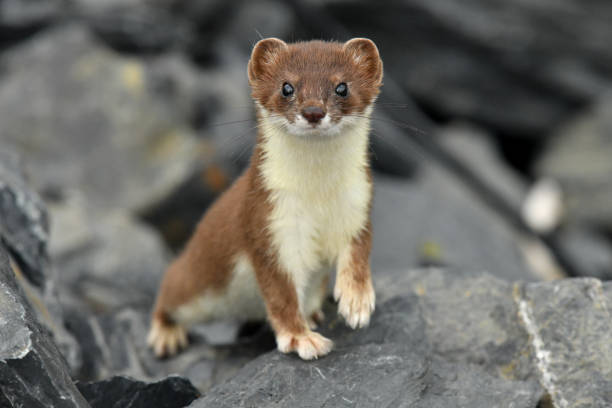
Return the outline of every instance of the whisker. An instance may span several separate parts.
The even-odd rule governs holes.
[[[405,137],[407,138],[402,138],[402,141],[409,150],[417,159],[422,160],[426,160],[427,158],[420,145],[416,142],[410,137]],[[385,137],[377,132],[377,131],[371,128],[371,133],[374,137],[378,138],[388,144],[389,147],[401,156],[405,156],[406,152],[393,142],[391,138]],[[380,121],[401,127],[400,123],[396,123],[392,120],[377,118]],[[369,118],[364,115],[357,115],[351,114],[350,116],[354,118]],[[428,133],[421,131],[424,136]]]
[[[256,119],[251,117],[249,118],[231,121],[215,123],[210,124],[209,126],[214,127],[224,126],[227,125],[238,124],[257,121],[256,120]],[[278,114],[272,114],[267,117],[269,118],[278,118],[283,117],[282,115]]]
[[[398,121],[393,119],[385,118],[383,118],[372,116],[371,119],[386,123],[388,123],[399,127],[404,129],[408,129],[413,131],[423,136],[428,136],[429,134],[428,132],[415,126],[409,124],[405,122]],[[359,117],[367,117],[363,115]]]
[[[224,122],[210,124],[209,126],[214,127],[216,127],[228,125],[245,123],[254,121],[254,119],[250,118],[247,119],[239,120]]]

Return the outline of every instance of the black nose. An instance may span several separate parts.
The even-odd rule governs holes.
[[[320,121],[325,115],[325,111],[322,108],[314,106],[308,106],[310,107],[306,107],[302,110],[302,114],[305,119],[310,123],[316,123]]]

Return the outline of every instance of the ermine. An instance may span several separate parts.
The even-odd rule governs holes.
[[[313,330],[323,317],[322,310],[330,271],[337,271],[333,294],[338,304],[338,311],[352,329],[367,326],[375,306],[375,297],[370,271],[372,179],[370,172],[368,149],[371,111],[382,84],[383,68],[377,47],[368,39],[356,38],[344,43],[317,41],[288,44],[276,38],[260,40],[254,47],[248,66],[248,76],[256,109],[258,133],[249,167],[207,211],[182,253],[168,268],[163,279],[154,308],[148,342],[158,356],[172,355],[187,345],[186,329],[194,323],[226,318],[263,319],[267,318],[274,332],[278,349],[283,353],[296,352],[304,360],[314,359],[330,353],[333,342]]]

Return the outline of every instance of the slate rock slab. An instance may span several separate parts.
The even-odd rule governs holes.
[[[50,245],[49,217],[47,209],[37,194],[31,190],[26,182],[25,168],[28,168],[18,154],[9,148],[4,147],[0,154],[0,241],[4,242],[14,261],[13,267],[17,279],[39,322],[53,333],[53,338],[72,369],[78,368],[81,362],[80,351],[74,339],[63,327],[63,312],[58,297],[57,269],[50,264],[48,252]]]
[[[77,384],[78,389],[88,401],[92,408],[181,408],[190,404],[194,399],[198,398],[200,394],[187,379],[177,376],[171,376],[153,383],[147,383],[121,376],[116,376],[103,381]]]
[[[461,364],[450,364],[415,352],[402,343],[387,343],[357,346],[349,349],[339,349],[327,357],[310,363],[299,361],[296,357],[272,353],[261,357],[243,368],[238,375],[228,382],[217,387],[190,406],[195,408],[214,407],[241,407],[264,406],[287,407],[430,407],[434,406],[477,407],[508,407],[507,401],[513,401],[516,407],[535,407],[538,399],[537,385],[526,382],[510,382],[491,377],[477,367]]]
[[[194,386],[203,391],[225,380],[233,375],[248,362],[275,347],[273,338],[266,332],[256,336],[238,341],[233,337],[222,344],[214,344],[207,338],[197,333],[209,330],[206,326],[190,332],[190,346],[173,358],[157,359],[146,343],[151,311],[127,307],[101,316],[92,316],[77,309],[69,308],[66,318],[69,329],[78,340],[83,352],[83,366],[76,376],[80,381],[99,381],[114,375],[123,375],[147,382],[156,381],[165,376],[178,373],[190,380]],[[219,331],[219,327],[209,329]]]
[[[552,282],[510,283],[487,274],[462,272],[457,270],[430,268],[403,272],[388,271],[375,278],[379,302],[369,327],[358,331],[350,330],[337,315],[335,305],[328,304],[325,310],[328,317],[319,331],[335,340],[335,348],[330,355],[313,362],[305,362],[294,356],[271,352],[248,364],[226,383],[219,384],[191,405],[197,408],[219,406],[338,406],[533,407],[548,400],[556,408],[609,407],[611,403],[612,375],[611,316],[612,286],[591,278],[569,279]]]
[[[351,330],[337,314],[336,306],[330,302],[325,306],[326,320],[319,331],[334,340],[335,348],[330,355],[314,362],[303,362],[293,355],[287,356],[274,351],[259,358],[242,369],[228,382],[219,384],[194,403],[193,407],[234,406],[346,406],[485,407],[536,407],[542,393],[535,367],[531,358],[529,337],[518,318],[518,307],[513,297],[514,285],[491,275],[433,268],[408,271],[381,271],[374,279],[378,296],[377,307],[369,327],[361,330]]]
[[[374,196],[372,216],[374,230],[372,256],[372,270],[401,270],[412,269],[425,265],[445,265],[464,270],[489,271],[499,277],[508,281],[522,280],[529,281],[540,280],[539,276],[530,269],[524,259],[519,244],[519,235],[504,219],[490,209],[472,192],[443,171],[425,164],[413,180],[403,181],[382,176],[376,177],[374,181]]]
[[[591,407],[602,408],[612,406],[612,315],[612,298],[609,284],[603,285],[600,280],[585,278],[554,282],[527,284],[521,288],[518,302],[520,316],[530,336],[541,383],[546,389],[556,407],[563,408],[582,408]]]
[[[40,197],[26,185],[21,158],[15,151],[4,147],[0,152],[0,241],[4,242],[30,281],[39,286],[43,285],[49,266],[47,251],[49,236],[49,224],[47,212]]]
[[[68,366],[47,332],[37,323],[34,315],[15,279],[14,273],[10,266],[8,256],[4,248],[0,244],[0,390],[9,407],[24,407],[39,408],[54,407],[63,408],[74,407],[85,408],[89,406],[71,380]]]

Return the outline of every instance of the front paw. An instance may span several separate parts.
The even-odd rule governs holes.
[[[338,277],[334,290],[334,298],[338,303],[338,313],[343,316],[349,326],[354,329],[368,326],[370,321],[370,317],[375,308],[375,293],[370,279],[364,284],[356,284],[352,279]]]
[[[328,354],[333,347],[333,342],[318,333],[309,330],[300,334],[281,333],[277,335],[276,340],[279,351],[286,353],[294,351],[298,353],[299,357],[305,360],[311,360]]]

